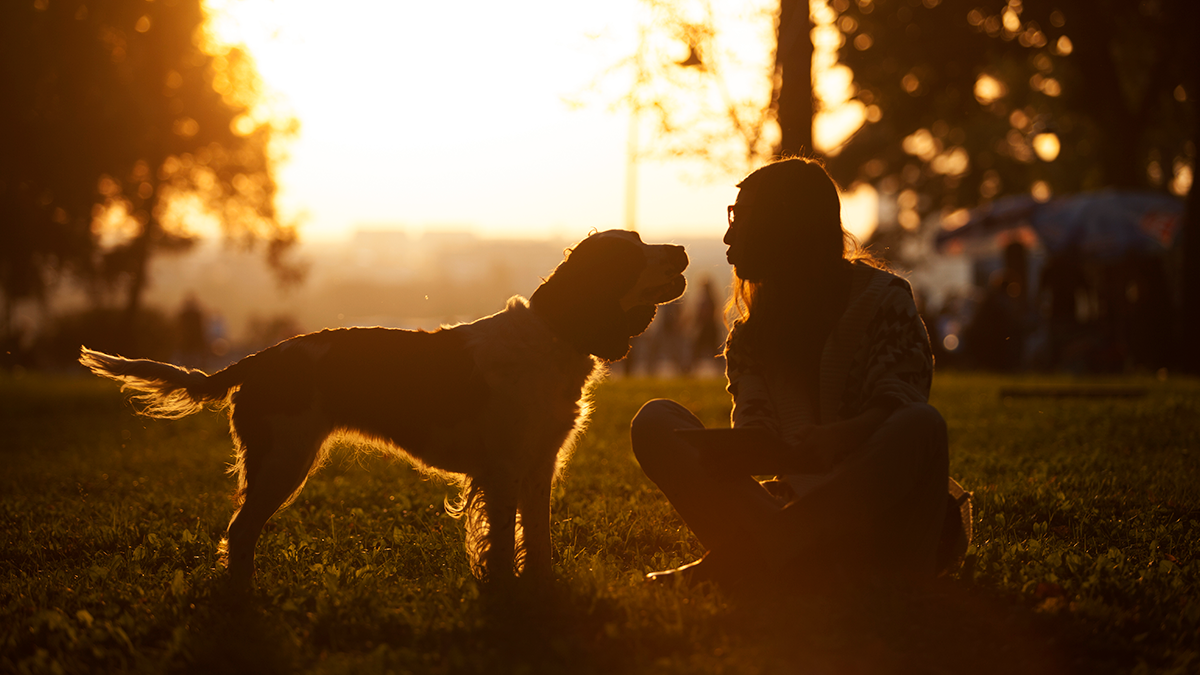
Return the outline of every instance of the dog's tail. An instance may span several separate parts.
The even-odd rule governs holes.
[[[450,516],[457,519],[464,519],[466,532],[466,550],[471,571],[476,578],[487,581],[488,573],[484,562],[489,543],[490,524],[486,516],[486,496],[481,486],[469,476],[463,476],[460,495],[453,504],[448,496],[444,501],[444,507]]]
[[[122,391],[128,389],[139,392],[131,398],[139,404],[139,413],[151,417],[165,419],[176,419],[198,412],[207,406],[222,407],[227,401],[231,390],[242,382],[232,366],[210,376],[202,371],[146,359],[134,360],[107,354],[82,347],[79,362],[97,375],[122,382]]]

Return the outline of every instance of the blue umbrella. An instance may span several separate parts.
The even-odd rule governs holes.
[[[963,227],[938,235],[939,245],[958,238],[986,236],[1023,225],[1030,226],[1049,253],[1073,253],[1086,259],[1113,260],[1128,254],[1162,254],[1174,246],[1182,229],[1184,201],[1166,194],[1150,192],[1105,190],[1058,198],[1041,204],[1025,194],[1003,198],[977,210]]]

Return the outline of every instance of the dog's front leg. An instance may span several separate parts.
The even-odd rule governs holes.
[[[484,506],[487,524],[485,545],[482,549],[481,564],[484,579],[490,582],[505,583],[510,582],[514,576],[515,533],[517,520],[518,481],[514,479],[504,479],[491,484],[484,488]]]
[[[539,466],[528,472],[521,482],[518,504],[521,528],[521,540],[518,545],[517,557],[517,566],[523,578],[546,580],[551,577],[552,563],[550,528],[550,505],[551,487],[555,468],[552,462],[547,466]]]

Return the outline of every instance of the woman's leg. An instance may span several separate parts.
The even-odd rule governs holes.
[[[633,451],[645,473],[660,488],[691,530],[707,549],[743,550],[748,546],[755,546],[756,539],[782,504],[751,477],[716,473],[704,464],[699,451],[673,433],[676,429],[703,428],[702,422],[681,404],[665,399],[655,399],[645,404],[632,421],[631,432]]]
[[[948,452],[945,422],[937,410],[926,404],[910,404],[897,409],[863,447],[810,492],[792,502],[771,518],[768,557],[778,564],[797,567],[801,574],[839,570],[910,579],[932,578],[935,571],[935,555],[946,509]]]

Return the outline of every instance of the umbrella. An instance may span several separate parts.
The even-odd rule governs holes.
[[[1058,198],[1042,203],[1024,194],[999,199],[975,211],[964,226],[938,235],[939,246],[955,239],[986,236],[1023,225],[1031,227],[1047,251],[1053,254],[1074,253],[1087,259],[1102,260],[1118,259],[1128,254],[1162,254],[1174,246],[1182,228],[1184,201],[1166,194],[1149,192],[1106,190]]]

